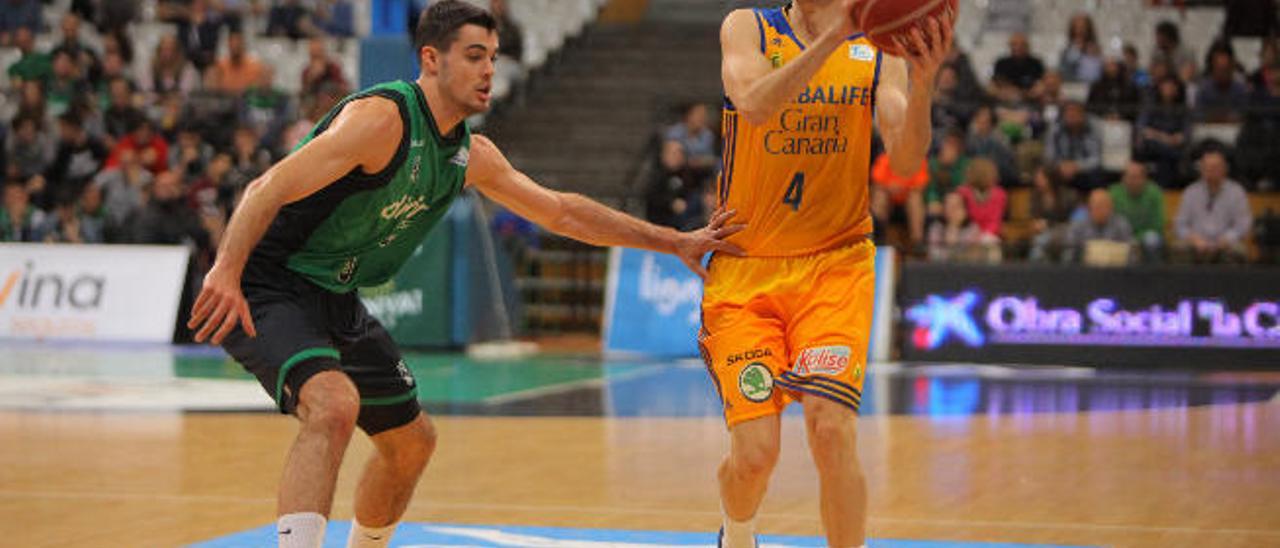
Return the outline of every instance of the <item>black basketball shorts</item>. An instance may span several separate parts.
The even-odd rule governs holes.
[[[327,371],[340,371],[348,375],[357,388],[361,401],[358,426],[371,436],[410,423],[420,414],[415,380],[386,329],[366,310],[356,293],[336,294],[315,285],[284,267],[261,260],[250,260],[242,276],[242,288],[250,309],[258,336],[250,338],[239,325],[223,342],[222,347],[247,370],[255,375],[265,390],[273,397],[282,413],[295,413],[302,387],[314,375]]]

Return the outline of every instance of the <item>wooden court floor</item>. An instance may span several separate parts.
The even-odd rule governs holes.
[[[988,415],[942,418],[879,415],[860,419],[861,452],[871,495],[870,526],[872,537],[1149,547],[1190,546],[1255,547],[1280,546],[1280,403],[1256,403],[1156,410]],[[274,491],[286,447],[295,429],[292,419],[264,414],[80,413],[4,412],[0,414],[0,546],[33,547],[173,546],[218,537],[272,522]],[[713,471],[727,442],[720,421],[714,418],[509,418],[437,417],[442,442],[406,518],[411,521],[702,531],[715,531],[719,522]],[[818,535],[816,476],[806,454],[801,422],[784,420],[784,451],[759,522],[764,531],[779,534]],[[364,438],[354,441],[340,483],[334,518],[347,519],[359,461],[371,448]]]

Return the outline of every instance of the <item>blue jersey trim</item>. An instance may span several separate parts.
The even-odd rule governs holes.
[[[762,12],[766,21],[779,33],[787,36],[802,50],[806,49],[804,44],[798,38],[795,34],[789,22],[781,8],[771,8]]]

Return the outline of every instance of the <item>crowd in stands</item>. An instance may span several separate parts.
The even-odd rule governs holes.
[[[174,30],[160,37],[148,62],[140,62],[129,26],[139,23],[141,12],[138,0],[75,0],[59,20],[45,21],[39,0],[0,0],[0,46],[17,48],[21,58],[4,69],[9,79],[0,111],[4,191],[0,219],[0,241],[103,243],[188,244],[207,265],[230,215],[242,190],[309,132],[313,124],[352,88],[331,51],[335,38],[353,35],[353,2],[346,0],[277,0],[171,0],[158,2],[154,17]],[[296,94],[278,89],[271,61],[255,58],[245,43],[263,29],[267,35],[298,40],[310,55]],[[53,34],[52,49],[37,48],[37,35]]]
[[[934,141],[927,162],[909,177],[892,171],[877,142],[873,146],[871,210],[877,224],[877,239],[895,244],[907,254],[934,260],[994,262],[1024,258],[1031,261],[1106,264],[1177,262],[1247,262],[1253,254],[1248,245],[1255,229],[1249,195],[1275,196],[1280,184],[1280,82],[1280,41],[1265,38],[1255,70],[1246,73],[1229,39],[1219,39],[1205,52],[1192,52],[1182,45],[1178,26],[1167,21],[1154,28],[1155,46],[1144,61],[1129,43],[1111,50],[1100,44],[1091,15],[1080,13],[1070,19],[1061,55],[1049,62],[1034,55],[1026,33],[1011,33],[1007,51],[981,79],[965,52],[957,46],[937,76],[932,117]],[[688,228],[708,206],[691,204],[713,182],[702,169],[701,144],[691,143],[690,134],[709,135],[705,116],[695,107],[664,135],[659,172],[648,193],[651,220]],[[1166,215],[1166,196],[1176,200],[1176,214]],[[1218,130],[1208,138],[1196,137],[1200,126]]]

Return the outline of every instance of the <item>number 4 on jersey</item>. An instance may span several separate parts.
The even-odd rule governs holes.
[[[797,211],[800,207],[803,198],[805,178],[804,173],[798,171],[791,181],[782,201],[785,204],[790,205],[793,211]]]

